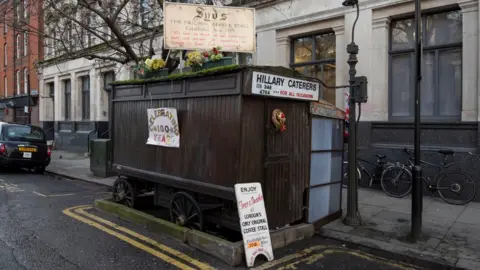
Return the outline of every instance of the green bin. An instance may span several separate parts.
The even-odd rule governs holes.
[[[102,177],[109,177],[114,175],[111,170],[111,152],[112,154],[111,139],[96,139],[90,141],[90,169],[95,176]]]

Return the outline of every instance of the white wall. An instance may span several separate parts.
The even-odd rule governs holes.
[[[48,66],[43,68],[40,80],[40,94],[42,98],[40,100],[40,121],[61,121],[65,120],[65,115],[64,106],[65,102],[64,97],[63,80],[70,79],[72,91],[71,96],[71,121],[82,121],[81,85],[80,76],[90,75],[90,121],[108,121],[108,94],[103,88],[103,73],[114,70],[116,79],[121,80],[129,79],[131,76],[131,71],[128,66],[112,64],[104,66],[97,66],[94,61],[82,58]],[[46,86],[50,82],[54,82],[55,90],[55,101],[53,104],[52,99],[48,98],[49,93]]]
[[[43,66],[40,70],[40,97],[39,113],[40,121],[65,121],[64,97],[63,80],[70,79],[72,84],[71,102],[72,106],[70,114],[71,121],[87,121],[82,119],[81,87],[80,76],[90,75],[90,121],[108,121],[108,93],[103,90],[103,73],[110,71],[115,71],[115,80],[127,80],[133,78],[133,73],[131,68],[133,64],[121,65],[123,64],[101,62],[84,58],[78,58],[78,59],[61,62],[52,60],[50,64]],[[55,101],[53,102],[49,95],[46,85],[50,82],[54,82],[55,90]],[[154,39],[154,51],[160,53],[162,44],[162,36]],[[143,43],[150,42],[148,40]],[[61,60],[61,57],[56,58]]]
[[[348,84],[348,71],[346,47],[351,41],[351,33],[353,22],[356,16],[356,9],[342,6],[342,0],[292,0],[282,2],[275,5],[266,5],[256,10],[257,52],[254,57],[256,65],[276,65],[288,67],[290,56],[290,36],[296,36],[324,30],[334,30],[336,37],[336,85]],[[362,106],[362,121],[388,121],[388,47],[390,19],[396,15],[414,13],[414,2],[407,0],[360,0],[360,15],[355,31],[355,42],[359,47],[357,70],[357,76],[366,76],[369,82],[368,87],[369,102]],[[479,25],[478,0],[422,0],[422,9],[432,9],[457,4],[461,7],[463,15],[463,21],[462,98],[462,121],[475,121],[480,120],[479,102],[480,102],[478,87],[480,83],[479,56]],[[348,89],[338,89],[336,95],[336,106],[343,109],[345,104],[344,93]]]

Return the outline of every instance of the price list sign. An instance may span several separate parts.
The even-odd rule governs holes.
[[[273,252],[264,201],[262,189],[260,183],[244,183],[235,185],[235,191],[240,222],[241,231],[243,238],[247,266],[250,267],[254,266],[255,259],[259,254],[263,254],[270,262],[274,259]]]
[[[255,41],[255,25],[254,20],[255,14],[255,10],[251,8],[220,7],[216,6],[184,4],[164,2],[164,41],[166,49],[201,50],[210,50],[214,47],[220,46],[222,51],[233,52],[254,53],[256,48]]]

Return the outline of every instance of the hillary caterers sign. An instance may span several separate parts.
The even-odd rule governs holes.
[[[263,196],[261,185],[260,183],[244,183],[235,185],[235,191],[240,221],[241,231],[243,238],[247,266],[250,267],[254,266],[255,259],[259,254],[263,254],[271,262],[274,258],[270,235]]]
[[[231,52],[235,52],[254,53],[256,48],[255,35],[255,26],[254,22],[255,14],[255,9],[251,8],[229,7],[223,7],[207,5],[198,5],[164,2],[164,43],[166,49],[203,50],[210,50],[214,47],[220,46],[222,51]]]
[[[252,94],[256,94],[266,96],[270,96],[314,101],[318,101],[319,97],[319,91],[320,85],[318,83],[286,77],[274,75],[266,73],[257,72],[253,72],[252,81]]]
[[[151,145],[180,148],[180,138],[178,122],[177,111],[175,108],[157,108],[155,109],[147,109],[148,122],[149,134],[147,142],[148,145]]]

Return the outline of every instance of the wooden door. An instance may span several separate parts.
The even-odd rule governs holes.
[[[307,173],[308,165],[305,167],[306,159],[302,157],[305,150],[303,146],[298,144],[298,140],[306,140],[302,137],[306,131],[306,123],[303,118],[308,116],[306,109],[306,104],[288,100],[265,100],[265,107],[266,136],[265,145],[265,183],[263,189],[270,229],[274,229],[302,219],[303,215],[304,198],[303,197],[305,188],[308,183]],[[278,131],[274,131],[274,126],[271,120],[272,113],[274,109],[279,109],[285,113],[287,120],[287,130],[283,132]]]

